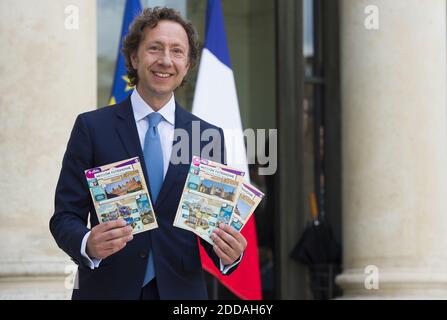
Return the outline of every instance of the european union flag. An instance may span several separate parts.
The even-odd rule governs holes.
[[[122,28],[121,32],[120,43],[118,53],[117,60],[111,97],[109,103],[111,105],[121,101],[125,99],[133,88],[129,86],[129,80],[127,74],[124,57],[121,53],[122,44],[124,39],[128,32],[129,28],[135,17],[141,13],[142,9],[140,2],[140,0],[126,0],[125,10],[124,11]]]

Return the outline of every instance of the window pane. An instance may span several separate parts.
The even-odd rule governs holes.
[[[97,97],[98,103],[98,107],[107,105],[109,101],[110,97],[118,51],[125,1],[121,0],[97,0],[97,34],[98,32],[97,45],[98,55],[97,59],[98,81],[98,92]]]
[[[312,64],[314,52],[314,18],[313,14],[314,10],[314,0],[303,0],[303,37],[304,41],[303,46],[303,53],[305,61],[304,69],[305,77],[310,77],[313,75],[313,71]]]
[[[168,7],[173,8],[179,11],[184,17],[186,14],[186,6],[187,8],[186,0],[141,0],[141,4],[145,7],[153,7],[157,6],[164,7]]]

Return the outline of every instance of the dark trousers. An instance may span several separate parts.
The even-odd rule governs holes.
[[[153,280],[152,280],[142,288],[140,298],[140,300],[160,300],[156,279],[155,277]]]

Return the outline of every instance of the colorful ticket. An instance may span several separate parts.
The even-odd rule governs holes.
[[[134,234],[157,228],[158,226],[139,158],[135,157],[99,167],[85,170],[85,173],[92,198],[99,222],[102,223],[119,219],[124,219],[128,225],[132,226]]]
[[[194,232],[208,242],[214,244],[210,237],[219,222],[230,224],[233,214],[240,192],[243,179],[245,173],[218,163],[207,160],[194,156],[192,160],[179,205],[174,222],[174,226]]]
[[[231,226],[238,231],[241,231],[249,219],[264,196],[264,194],[252,185],[243,182],[241,190],[231,222]]]

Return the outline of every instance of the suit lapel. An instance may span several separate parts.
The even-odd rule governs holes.
[[[129,158],[137,156],[139,157],[141,162],[146,181],[148,181],[148,177],[145,166],[144,160],[137,129],[130,100],[130,97],[118,105],[117,114],[118,119],[117,120],[116,129],[119,136],[123,145],[127,152]]]

